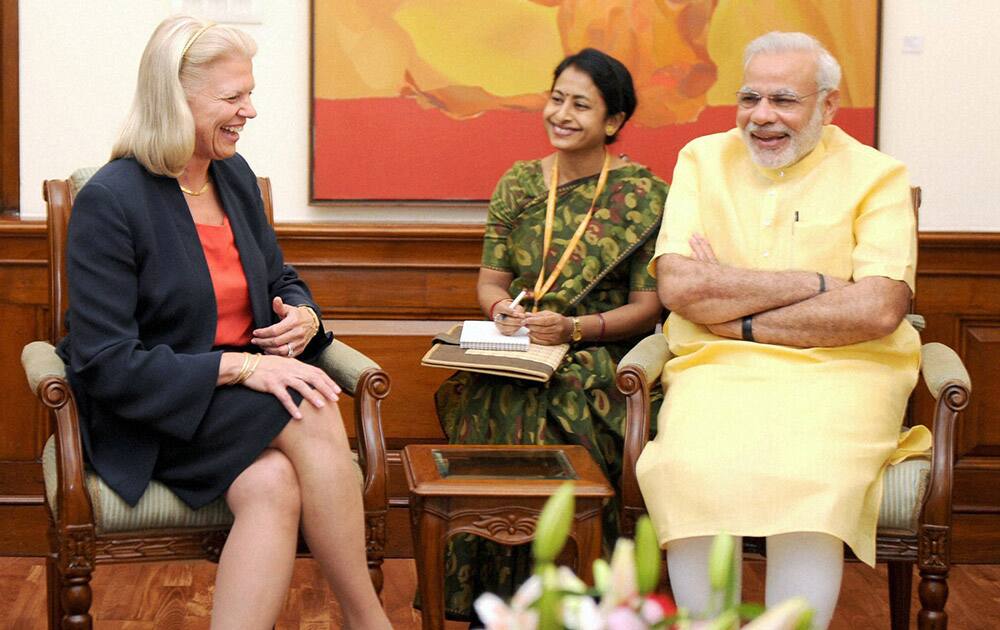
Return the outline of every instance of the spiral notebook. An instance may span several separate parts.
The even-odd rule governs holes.
[[[459,346],[463,349],[471,350],[527,351],[530,345],[529,332],[527,328],[523,327],[512,335],[503,335],[497,328],[493,321],[485,320],[468,320],[463,323]]]

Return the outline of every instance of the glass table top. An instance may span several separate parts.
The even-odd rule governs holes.
[[[438,471],[442,478],[457,479],[488,479],[492,478],[557,480],[570,479],[577,479],[577,475],[565,454],[559,451],[537,451],[520,453],[500,452],[485,452],[481,450],[466,450],[452,448],[446,451],[432,449],[432,456]]]

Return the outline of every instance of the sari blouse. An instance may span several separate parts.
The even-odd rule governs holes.
[[[542,298],[539,308],[571,316],[607,311],[627,304],[630,291],[655,291],[657,280],[646,270],[655,248],[654,234],[659,226],[668,186],[642,165],[628,164],[609,171],[606,184],[587,229],[554,285]],[[517,161],[499,181],[490,203],[484,238],[481,267],[514,274],[510,291],[513,296],[522,289],[533,290],[537,279],[544,234],[547,192],[540,160]],[[546,257],[546,273],[551,273],[593,200],[598,178],[595,174],[564,184],[558,188],[550,249]]]

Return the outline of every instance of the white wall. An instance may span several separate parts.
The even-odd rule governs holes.
[[[884,18],[880,126],[881,148],[910,164],[913,181],[924,188],[921,228],[926,231],[1000,231],[1000,215],[995,210],[1000,194],[1000,116],[994,78],[1000,71],[1000,46],[994,29],[1000,22],[1000,1],[883,0]],[[155,25],[174,10],[172,0],[107,0],[100,2],[73,0],[27,0],[20,3],[21,210],[23,218],[42,218],[45,210],[40,194],[42,179],[67,176],[77,166],[104,163],[130,102],[140,53]],[[255,0],[258,23],[243,26],[257,39],[260,49],[255,64],[257,119],[248,124],[239,147],[258,173],[272,176],[278,221],[475,222],[483,219],[482,209],[390,206],[351,208],[309,206],[309,3],[305,0]],[[904,36],[922,37],[920,54],[902,52]]]
[[[883,26],[879,129],[880,149],[908,163],[913,184],[922,186],[923,205],[920,214],[921,231],[1000,231],[1000,100],[995,76],[1000,72],[1000,38],[995,30],[1000,23],[1000,3],[995,0],[883,0]],[[904,51],[908,42],[911,52]]]

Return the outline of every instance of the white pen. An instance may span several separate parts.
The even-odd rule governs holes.
[[[522,290],[513,300],[508,308],[512,310],[518,306],[521,301],[527,294],[526,290]],[[495,321],[499,322],[505,320],[508,316],[504,313],[498,313],[495,317]]]
[[[508,308],[511,310],[515,309],[519,305],[522,300],[527,294],[526,290],[521,290],[520,292],[514,299]]]

